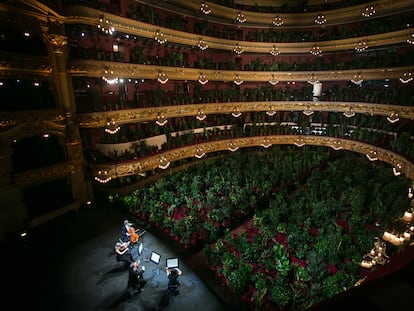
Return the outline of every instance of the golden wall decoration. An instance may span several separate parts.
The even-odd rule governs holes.
[[[311,109],[315,111],[346,112],[351,109],[356,113],[386,116],[390,116],[392,113],[397,114],[402,118],[414,120],[414,107],[410,106],[391,105],[357,102],[341,102],[321,101],[317,102],[309,101],[267,101],[263,102],[250,102],[212,103],[185,105],[153,107],[89,113],[82,113],[78,114],[78,123],[80,128],[95,128],[104,127],[108,119],[110,119],[118,124],[136,123],[140,122],[155,121],[158,115],[162,114],[166,119],[179,117],[190,116],[196,117],[200,109],[208,116],[210,114],[229,114],[233,112],[236,106],[239,112],[265,112],[270,110],[277,111],[302,111],[306,109]]]
[[[266,144],[275,145],[293,145],[300,140],[302,146],[308,145],[317,146],[324,146],[336,149],[342,149],[367,155],[375,149],[377,160],[385,162],[393,166],[398,166],[399,170],[409,179],[414,180],[414,164],[403,157],[389,150],[379,148],[375,146],[355,141],[332,137],[320,136],[278,135],[270,135],[268,136],[261,136],[237,138],[210,142],[177,148],[143,158],[143,159],[132,160],[127,163],[104,164],[92,165],[92,172],[94,176],[98,176],[100,172],[106,172],[106,175],[112,179],[127,176],[135,175],[159,168],[161,158],[171,162],[194,157],[199,150],[203,150],[207,155],[212,152],[223,151],[233,149],[249,147],[262,147],[265,138]]]

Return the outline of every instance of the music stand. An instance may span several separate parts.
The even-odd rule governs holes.
[[[179,259],[177,258],[167,258],[166,261],[166,266],[168,269],[173,268],[178,268],[179,266]]]
[[[138,248],[138,254],[141,255],[144,248],[143,245],[143,243],[141,242]]]
[[[160,254],[154,251],[153,250],[150,257],[150,261],[154,263],[158,266],[160,262],[161,256]],[[157,268],[157,275],[159,275],[159,270],[161,269]]]

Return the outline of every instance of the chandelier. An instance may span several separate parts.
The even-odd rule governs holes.
[[[274,45],[271,49],[269,53],[273,56],[276,56],[280,54],[280,52],[278,48]]]
[[[94,177],[95,180],[101,183],[105,183],[109,182],[112,178],[109,173],[109,172],[105,170],[103,171],[99,170],[97,174],[98,175]]]
[[[241,24],[245,22],[247,21],[245,20],[247,20],[242,12],[240,12],[237,14],[236,21],[239,22]]]
[[[320,46],[314,45],[310,51],[309,51],[311,54],[316,56],[321,54],[322,52],[320,48],[318,47]]]
[[[234,52],[239,55],[243,53],[244,51],[244,50],[239,44],[238,42],[234,48],[233,47],[233,52]]]
[[[163,84],[167,83],[168,79],[168,78],[166,74],[162,72],[160,72],[159,71],[157,80],[162,84]]]
[[[211,10],[206,2],[202,2],[200,9],[200,10],[203,14],[207,15],[211,13]]]
[[[362,261],[360,264],[361,267],[369,269],[378,264],[384,265],[387,261],[388,257],[386,254],[386,244],[383,240],[382,242],[378,237],[375,237],[374,247],[371,250],[371,251],[364,256]]]
[[[98,22],[97,28],[100,29],[103,33],[112,35],[115,31],[115,28],[111,26],[111,25],[108,19],[107,19],[102,15],[100,15],[99,20],[99,24]]]
[[[158,167],[162,169],[167,169],[169,167],[170,163],[166,158],[166,157],[162,155],[162,156],[159,157],[159,165]]]
[[[359,41],[355,47],[355,49],[357,52],[361,52],[365,51],[368,47],[366,42],[364,41],[360,41],[360,43]]]
[[[284,22],[283,23],[283,19],[279,16],[276,16],[273,20],[272,24],[277,27],[278,27],[282,26]]]
[[[207,83],[208,83],[209,80],[205,78],[207,77],[202,73],[200,73],[198,81],[200,84],[205,85]]]
[[[274,75],[273,73],[268,81],[271,85],[275,85],[280,82],[279,81],[279,80],[276,79]]]
[[[234,77],[236,78],[232,81],[237,85],[240,85],[244,82],[238,74]]]
[[[105,132],[110,134],[113,135],[120,131],[120,126],[116,124],[116,122],[108,119],[106,123]]]
[[[316,24],[321,25],[325,23],[326,23],[327,19],[326,18],[323,14],[319,13],[321,14],[318,14],[314,21]]]
[[[163,44],[167,42],[167,40],[164,34],[159,30],[157,30],[154,37],[155,41],[156,41],[160,44]]]
[[[200,48],[202,50],[206,50],[208,47],[207,43],[206,42],[206,41],[201,38],[200,37],[198,44],[197,43],[198,48]]]
[[[370,6],[365,7],[365,8],[361,14],[363,14],[361,15],[368,18],[372,16],[376,13],[376,12],[375,8],[372,5]]]
[[[413,80],[413,76],[411,72],[404,72],[404,74],[399,78],[400,82],[401,82],[405,84],[411,82]]]

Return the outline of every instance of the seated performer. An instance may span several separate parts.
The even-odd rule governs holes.
[[[128,245],[129,247],[130,242],[126,242],[120,243],[122,242],[117,242],[115,246],[116,257],[117,261],[123,261],[129,264],[133,263],[134,261],[134,259],[130,251]]]
[[[145,286],[146,282],[143,277],[143,274],[145,270],[145,266],[138,270],[139,263],[140,265],[140,260],[137,260],[129,265],[129,272],[127,288],[130,294],[132,295],[136,295],[140,293],[143,289],[141,289]]]

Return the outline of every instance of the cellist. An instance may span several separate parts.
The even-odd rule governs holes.
[[[138,233],[136,233],[135,228],[134,229],[132,222],[131,224],[128,220],[124,220],[124,225],[122,228],[122,233],[123,239],[124,241],[128,241],[132,243],[136,243],[138,241],[139,237]]]

